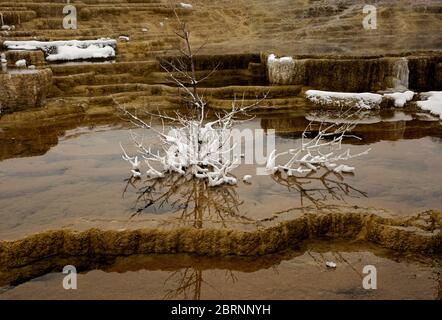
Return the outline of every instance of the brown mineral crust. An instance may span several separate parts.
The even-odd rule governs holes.
[[[53,256],[107,255],[111,256],[141,254],[150,254],[191,253],[210,256],[257,256],[271,254],[299,245],[306,239],[340,239],[369,241],[382,247],[401,252],[415,252],[423,254],[441,254],[440,212],[432,212],[431,214],[438,222],[438,226],[430,230],[420,228],[410,222],[384,218],[371,214],[350,213],[308,214],[294,220],[281,222],[278,225],[253,231],[228,230],[224,229],[198,229],[179,227],[175,229],[144,229],[120,231],[92,229],[82,232],[67,230],[48,231],[29,236],[21,240],[0,242],[0,265],[2,269],[18,267],[33,263],[39,260]]]

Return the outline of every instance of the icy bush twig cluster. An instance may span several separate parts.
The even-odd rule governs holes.
[[[131,163],[133,177],[141,177],[141,162],[147,166],[146,174],[150,179],[163,178],[166,174],[191,175],[196,178],[206,180],[209,186],[218,186],[223,184],[236,185],[238,180],[230,173],[241,163],[241,154],[235,154],[236,145],[232,145],[232,128],[240,115],[246,115],[263,101],[267,95],[249,105],[244,105],[244,97],[239,104],[234,98],[231,110],[223,114],[216,114],[216,121],[207,121],[206,103],[198,87],[200,83],[216,70],[216,66],[206,77],[197,80],[193,53],[189,39],[189,30],[176,16],[181,29],[176,33],[185,45],[179,50],[183,59],[178,58],[162,62],[162,66],[171,80],[186,97],[187,108],[191,115],[189,117],[176,112],[174,116],[163,114],[155,114],[145,111],[145,115],[161,120],[163,127],[160,131],[136,114],[130,112],[123,107],[119,107],[133,124],[140,128],[154,130],[158,138],[158,145],[146,144],[142,136],[131,131],[131,137],[137,150],[137,156],[129,156],[123,148],[123,159]],[[349,137],[348,133],[355,125],[354,120],[345,123],[319,124],[318,133],[313,139],[307,139],[308,130],[314,130],[314,124],[310,123],[303,133],[301,146],[278,154],[274,149],[268,157],[266,169],[268,173],[285,172],[290,176],[297,174],[306,174],[324,167],[337,173],[351,172],[355,169],[342,163],[342,162],[367,153],[368,151],[353,155],[349,150],[342,151],[341,144],[344,137]],[[276,58],[271,56],[278,68],[291,69],[292,58]],[[367,103],[378,99],[378,95],[362,94],[362,100]],[[169,131],[165,132],[164,122],[170,122],[174,124]],[[351,107],[341,115],[352,118]],[[276,162],[288,155],[289,160],[281,165]],[[250,181],[250,177],[245,177],[243,181]]]
[[[359,111],[352,113],[350,108],[341,113],[341,118],[349,120],[346,122],[324,123],[325,122],[316,123],[311,121],[302,134],[301,139],[301,146],[279,153],[273,150],[268,159],[266,169],[269,173],[284,172],[289,176],[294,176],[298,174],[308,174],[317,171],[322,167],[337,173],[345,173],[354,172],[355,168],[342,163],[342,162],[367,154],[370,150],[370,148],[360,153],[352,154],[350,149],[342,149],[342,142],[344,138],[349,137],[360,139],[360,138],[349,133],[356,125],[358,120],[353,120]],[[312,138],[308,138],[309,132],[317,130],[317,134]],[[277,159],[285,158],[282,164],[278,164]]]
[[[243,108],[233,107],[231,111],[223,116],[219,116],[217,120],[205,123],[201,121],[189,120],[178,115],[176,119],[163,115],[157,115],[164,120],[178,121],[179,126],[174,126],[166,134],[163,125],[163,130],[158,130],[135,115],[126,110],[125,114],[129,116],[134,124],[139,127],[156,131],[160,147],[154,150],[152,145],[146,146],[143,142],[143,137],[131,131],[131,137],[143,162],[147,165],[146,175],[150,178],[162,178],[167,173],[176,173],[182,175],[190,174],[199,179],[207,179],[209,186],[215,186],[223,184],[228,184],[232,185],[237,183],[237,179],[229,173],[240,164],[240,156],[231,153],[236,145],[231,145],[232,137],[231,129],[235,121],[234,118],[238,113],[242,113],[251,106]],[[123,158],[132,164],[132,174],[137,177],[141,176],[139,156],[129,157],[123,148]]]
[[[235,145],[231,146],[232,136],[232,129],[238,115],[244,114],[256,107],[266,96],[249,105],[244,105],[244,98],[240,104],[235,98],[232,102],[232,109],[224,114],[218,114],[215,121],[207,121],[206,102],[198,89],[199,83],[208,77],[216,68],[209,75],[197,80],[195,68],[194,55],[189,39],[190,33],[176,14],[181,30],[175,34],[184,41],[184,48],[180,50],[183,60],[179,59],[163,62],[162,66],[173,83],[185,93],[188,110],[191,114],[191,118],[176,112],[174,117],[163,114],[153,114],[145,111],[146,115],[159,119],[163,122],[163,130],[158,130],[135,114],[128,111],[124,108],[120,108],[138,128],[151,129],[155,131],[159,140],[159,148],[153,150],[152,145],[146,146],[143,141],[143,137],[131,131],[131,137],[137,149],[137,153],[148,168],[146,175],[151,178],[161,178],[167,173],[176,173],[180,175],[190,174],[199,179],[207,179],[209,186],[217,186],[223,184],[237,184],[237,179],[229,173],[240,164],[240,156],[233,153]],[[141,176],[139,156],[131,157],[123,150],[123,158],[132,164],[132,174],[137,177]],[[177,124],[166,133],[164,127],[165,121]],[[114,103],[118,104],[114,98]]]

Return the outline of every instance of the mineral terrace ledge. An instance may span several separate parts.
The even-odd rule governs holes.
[[[0,242],[0,265],[3,270],[24,266],[49,257],[56,256],[112,255],[188,253],[211,256],[261,256],[296,247],[306,240],[325,238],[367,241],[398,252],[412,252],[430,255],[438,255],[442,254],[441,212],[428,211],[423,215],[413,217],[406,220],[380,217],[373,214],[350,213],[306,214],[296,219],[279,223],[278,225],[253,231],[246,231],[219,229],[200,229],[180,227],[171,230],[157,229],[145,229],[118,231],[92,229],[81,232],[66,230],[49,231],[29,236],[21,240]],[[423,225],[424,220],[428,225]]]

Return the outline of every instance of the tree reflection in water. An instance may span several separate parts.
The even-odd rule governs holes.
[[[192,267],[188,267],[177,271],[172,272],[170,276],[165,280],[165,288],[168,283],[173,283],[173,288],[167,289],[163,299],[167,300],[172,299],[201,300],[202,285],[204,284],[209,287],[220,294],[222,294],[220,290],[203,279],[203,271],[197,268]],[[226,281],[232,281],[234,284],[237,280],[237,278],[232,270],[227,270],[225,275]]]
[[[163,178],[149,179],[143,183],[140,179],[129,178],[124,192],[127,192],[128,185],[136,189],[137,197],[134,206],[134,212],[132,217],[140,214],[144,212],[170,212],[178,214],[177,219],[184,225],[190,225],[196,228],[203,228],[203,221],[209,221],[213,223],[219,223],[225,228],[229,222],[253,223],[253,219],[240,214],[240,206],[244,203],[239,198],[238,194],[235,186],[225,185],[213,187],[209,186],[207,180],[197,179],[190,175],[169,174]],[[141,182],[143,186],[138,186]]]
[[[288,190],[299,194],[301,207],[305,207],[309,205],[313,205],[317,208],[325,207],[332,201],[344,202],[345,203],[348,198],[354,198],[367,197],[367,193],[352,186],[349,183],[345,182],[345,175],[352,175],[352,173],[339,174],[331,170],[320,169],[322,170],[310,172],[304,176],[289,176],[280,172],[275,173],[271,176],[274,181],[283,186],[287,187]]]
[[[178,214],[175,218],[179,221],[181,225],[190,226],[198,229],[203,228],[204,222],[219,224],[223,227],[227,227],[229,223],[239,223],[258,224],[262,221],[272,219],[275,215],[268,219],[259,220],[240,214],[240,208],[243,203],[237,192],[237,186],[224,185],[211,188],[205,180],[197,179],[190,175],[169,174],[162,178],[143,180],[132,177],[126,180],[127,183],[123,192],[123,197],[130,187],[134,189],[137,196],[133,207],[134,211],[131,218],[144,213],[153,213],[170,212]],[[271,176],[274,181],[283,186],[287,187],[289,191],[299,194],[302,208],[313,204],[315,208],[327,207],[327,202],[331,200],[345,201],[347,197],[367,197],[366,193],[355,188],[344,181],[345,176],[329,170],[325,172],[319,171],[301,177],[289,176],[279,172]],[[200,299],[203,284],[218,292],[219,290],[203,279],[203,269],[196,267],[191,266],[172,272],[165,282],[165,287],[172,284],[173,289],[167,289],[163,299]],[[237,279],[232,270],[226,270],[226,280],[235,283]],[[274,269],[277,272],[276,265]]]

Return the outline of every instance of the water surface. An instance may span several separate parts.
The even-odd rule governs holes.
[[[253,175],[251,185],[239,182],[237,186],[211,189],[205,194],[196,193],[193,181],[180,181],[179,192],[172,192],[170,199],[161,205],[146,205],[147,197],[139,197],[139,191],[146,186],[146,181],[129,181],[130,165],[121,159],[120,142],[130,150],[129,129],[114,126],[81,127],[64,132],[62,137],[57,138],[55,145],[42,155],[6,159],[0,162],[0,220],[0,239],[21,238],[32,233],[64,227],[82,230],[94,227],[117,229],[152,226],[152,221],[175,219],[177,223],[203,227],[200,222],[196,223],[194,197],[185,203],[183,195],[190,194],[208,199],[198,214],[200,219],[212,221],[222,227],[224,221],[237,222],[243,226],[270,217],[275,213],[333,204],[355,205],[385,209],[396,215],[412,214],[430,209],[442,210],[442,172],[439,167],[442,154],[440,122],[424,114],[399,112],[370,116],[354,130],[363,140],[349,139],[347,146],[355,153],[371,148],[368,155],[348,161],[349,165],[356,167],[356,174],[342,175],[329,174],[321,178],[323,171],[310,178],[287,179],[282,176],[257,176],[255,165],[244,165],[232,172],[240,179],[246,174]],[[309,120],[309,116],[278,114],[241,124],[242,127],[253,128],[276,129],[278,135],[276,141],[278,151],[292,148],[298,144],[300,134]],[[172,181],[157,187],[159,194],[170,191]],[[154,139],[152,132],[146,131],[146,140]],[[44,135],[35,140],[45,139]],[[226,206],[220,208],[220,202]]]

